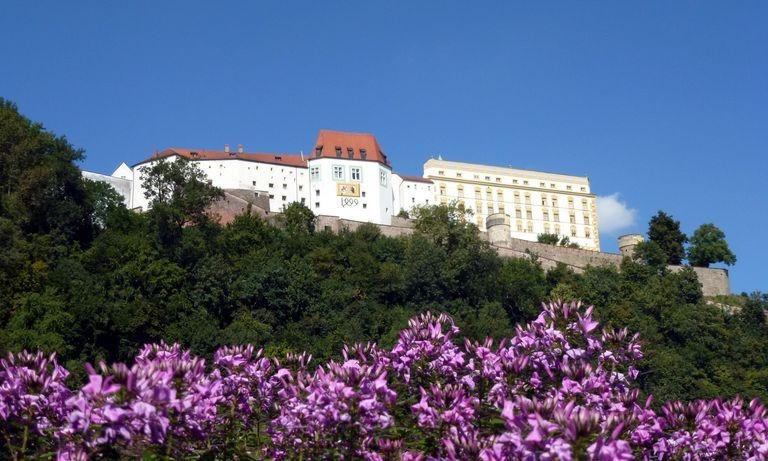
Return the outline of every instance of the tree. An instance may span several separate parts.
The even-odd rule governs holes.
[[[560,239],[557,234],[549,233],[543,233],[537,235],[537,241],[540,243],[552,245],[556,245],[559,243]]]
[[[207,211],[215,201],[223,196],[223,191],[211,185],[207,182],[205,173],[195,164],[183,158],[179,158],[174,161],[169,161],[162,159],[152,165],[141,170],[142,178],[146,189],[144,194],[146,198],[151,199],[151,209],[148,213],[160,242],[166,245],[173,245],[179,241],[183,227],[189,225],[200,225],[211,221]]]
[[[417,233],[427,236],[434,242],[450,250],[462,243],[478,241],[477,227],[466,219],[466,215],[471,215],[471,210],[465,209],[463,204],[451,203],[416,207],[413,211],[413,217],[415,221],[414,227]]]
[[[567,236],[563,236],[559,243],[560,246],[571,248],[579,248],[579,244],[575,242],[571,242],[569,237]]]
[[[661,272],[665,270],[669,258],[659,244],[653,241],[644,241],[637,244],[634,250],[633,258],[647,265],[656,269]]]
[[[713,224],[710,223],[702,225],[694,231],[688,251],[688,260],[692,266],[703,267],[709,267],[710,264],[715,263],[722,262],[728,265],[732,265],[736,263],[736,257],[729,247],[725,239],[725,233]]]
[[[408,211],[404,209],[401,209],[396,216],[400,218],[409,219],[410,219],[410,215]]]
[[[656,215],[652,217],[649,223],[648,237],[650,241],[656,243],[666,255],[667,259],[666,263],[672,265],[680,265],[685,257],[685,252],[684,245],[688,240],[687,236],[680,230],[680,222],[675,220],[663,211],[658,211]]]
[[[288,233],[295,236],[300,235],[307,235],[315,232],[315,224],[316,218],[313,212],[303,204],[296,201],[284,206],[280,219]]]
[[[34,123],[19,113],[17,108],[12,102],[0,99],[0,217],[8,217],[27,234],[57,234],[69,239],[86,242],[92,238],[93,228],[81,173],[74,163],[83,159],[83,151],[75,148],[64,138],[45,130],[41,124]]]

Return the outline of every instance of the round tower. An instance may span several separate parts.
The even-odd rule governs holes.
[[[644,241],[643,235],[639,234],[627,234],[618,237],[618,244],[620,252],[622,256],[633,256],[636,245]]]
[[[509,241],[511,234],[511,220],[508,215],[501,213],[496,213],[494,214],[490,214],[486,219],[486,227],[488,239],[491,244],[496,244],[505,243]]]

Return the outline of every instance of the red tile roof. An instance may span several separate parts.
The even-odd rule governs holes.
[[[303,168],[307,168],[307,159],[298,154],[250,153],[239,153],[235,151],[226,152],[222,151],[176,148],[169,148],[158,153],[154,156],[137,163],[136,165],[163,158],[170,157],[176,155],[192,160],[222,160],[235,159],[273,164]]]
[[[400,175],[401,178],[405,181],[419,182],[430,183],[434,183],[431,179],[418,176],[406,175]]]
[[[389,166],[390,162],[373,134],[363,133],[355,133],[326,130],[320,130],[315,144],[315,148],[308,159],[323,158],[337,158],[374,161]]]

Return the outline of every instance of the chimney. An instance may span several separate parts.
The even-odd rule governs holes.
[[[304,161],[304,157],[303,150],[300,150],[301,161],[303,162]]]
[[[242,153],[244,152],[243,147],[243,145],[242,144],[238,144],[238,153]]]
[[[224,146],[224,150],[227,154],[228,153],[230,152],[229,145],[230,144],[225,144]]]

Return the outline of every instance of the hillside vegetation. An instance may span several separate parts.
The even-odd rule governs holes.
[[[764,316],[768,296],[760,294],[739,296],[740,309],[733,311],[705,301],[693,270],[669,273],[662,267],[626,260],[620,268],[589,268],[581,275],[561,267],[545,272],[534,258],[502,259],[477,237],[476,228],[449,205],[420,211],[414,236],[386,238],[371,224],[349,233],[314,232],[312,212],[299,205],[289,206],[279,227],[271,225],[248,213],[222,227],[205,214],[204,209],[220,192],[206,186],[199,171],[179,161],[180,171],[163,166],[153,171],[154,208],[143,215],[126,210],[114,190],[82,179],[76,165],[84,153],[20,115],[13,104],[0,100],[0,236],[4,250],[0,255],[0,353],[24,349],[54,351],[78,381],[85,377],[84,362],[132,360],[145,342],[177,342],[208,358],[221,345],[252,343],[273,355],[288,351],[310,351],[318,361],[338,356],[343,344],[371,341],[390,347],[410,318],[424,311],[448,312],[469,338],[514,336],[514,325],[536,318],[542,301],[553,298],[576,299],[595,306],[594,315],[604,325],[638,332],[646,356],[639,364],[639,389],[655,394],[658,400],[745,396],[768,400],[768,331]]]

